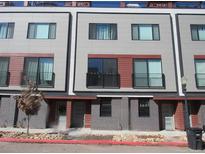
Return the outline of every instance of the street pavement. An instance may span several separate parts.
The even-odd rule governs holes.
[[[42,153],[109,153],[159,153],[195,153],[193,152],[201,153],[205,153],[205,150],[192,150],[186,147],[181,147],[161,146],[135,146],[115,145],[88,145],[68,144],[44,144],[18,143],[14,143],[0,142],[0,153],[37,153],[41,152]]]

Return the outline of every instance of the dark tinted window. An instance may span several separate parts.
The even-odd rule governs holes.
[[[149,99],[139,99],[139,107],[138,105],[139,111],[139,117],[149,117],[150,116],[149,103]]]
[[[103,117],[111,117],[111,100],[109,99],[103,99],[105,100],[101,100],[100,104],[101,102],[100,107],[100,116]]]

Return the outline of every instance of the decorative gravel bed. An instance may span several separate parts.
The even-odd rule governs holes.
[[[139,135],[141,136],[133,135],[90,135],[72,136],[72,137],[65,133],[53,133],[55,134],[47,133],[32,133],[28,135],[26,133],[20,132],[0,132],[0,138],[5,138],[28,139],[34,139],[47,140],[45,139],[52,140],[71,140],[69,139],[76,140],[105,140],[122,141],[126,141],[135,142],[139,141],[146,142],[158,142],[165,141],[164,138],[164,136],[160,135]]]
[[[93,135],[89,134],[87,135],[73,136],[69,136],[68,133],[63,132],[57,133],[58,132],[52,133],[33,133],[29,134],[29,137],[26,133],[20,132],[6,132],[0,131],[0,138],[8,138],[25,139],[29,139],[48,140],[111,140],[116,141],[135,142],[157,142],[182,141],[186,141],[186,136],[177,136],[170,138],[166,138],[168,137],[159,134],[155,135],[136,135],[130,134],[112,135]]]
[[[113,140],[116,141],[121,141],[136,142],[161,142],[165,141],[165,137],[161,135],[115,135],[114,137],[113,135]]]
[[[20,132],[8,132],[4,133],[0,132],[0,137],[3,138],[12,138],[23,139],[21,138],[26,139],[48,139],[55,140],[53,139],[58,140],[67,139],[67,135],[63,134],[54,134],[38,133],[34,133],[27,135],[26,133]]]

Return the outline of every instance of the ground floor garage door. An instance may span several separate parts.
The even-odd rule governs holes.
[[[74,128],[79,127],[84,127],[84,123],[85,107],[85,103],[83,102],[73,102],[72,105],[72,112],[71,123],[71,127],[76,127]]]

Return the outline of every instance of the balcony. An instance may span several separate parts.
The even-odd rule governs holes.
[[[38,72],[40,73],[34,72],[23,72],[22,75],[21,85],[25,86],[26,85],[27,85],[29,81],[30,81],[36,84],[38,87],[43,88],[52,88],[54,87],[55,75],[53,72]]]
[[[139,88],[156,89],[160,89],[165,88],[165,78],[164,74],[158,73],[148,73],[150,74],[144,73],[136,73],[132,75],[133,81],[133,87],[135,88]]]
[[[0,87],[7,87],[9,84],[10,72],[4,71],[0,71]]]
[[[196,73],[195,76],[196,84],[197,88],[199,88],[200,90],[200,88],[204,89],[205,87],[205,73]]]
[[[87,88],[110,88],[108,89],[120,88],[120,75],[118,74],[110,74],[94,73],[87,73]]]

